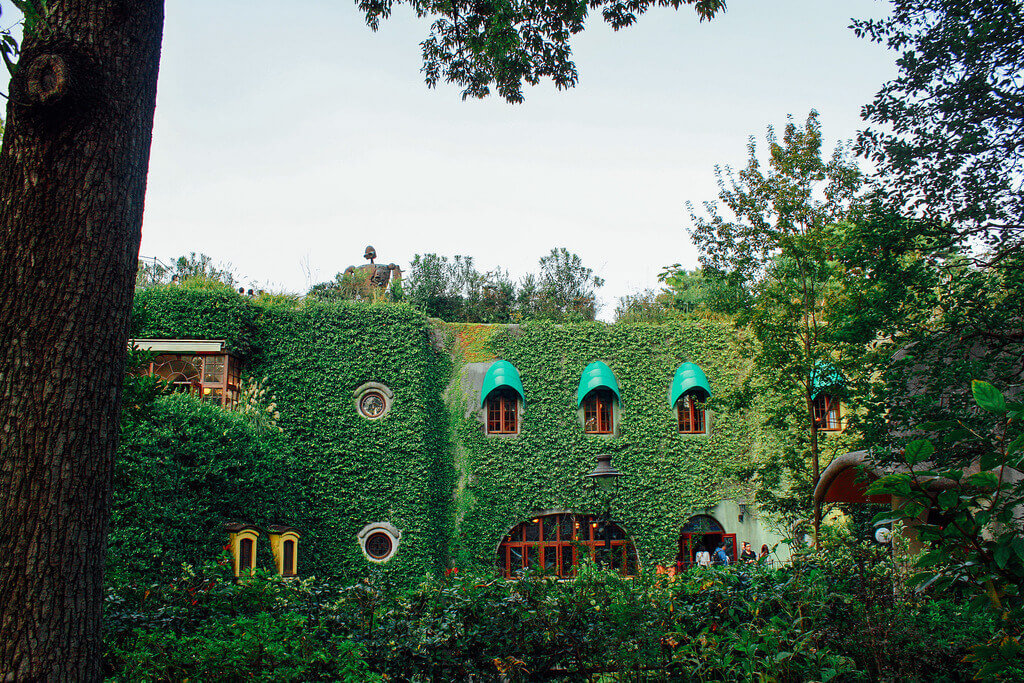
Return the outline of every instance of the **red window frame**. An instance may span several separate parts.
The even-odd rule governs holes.
[[[677,403],[677,420],[679,433],[690,434],[706,434],[706,412],[701,395],[695,391],[688,391],[681,396]]]
[[[568,513],[541,516],[517,525],[501,543],[498,552],[498,568],[506,578],[511,578],[529,566],[543,572],[567,578],[574,576],[581,557],[588,556],[593,561],[597,559],[605,562],[606,544],[601,520],[596,515],[576,515]],[[632,542],[618,525],[611,521],[611,568],[626,576],[634,576],[638,570],[638,557]]]
[[[487,397],[487,434],[518,434],[518,396],[512,390],[495,390]]]
[[[840,409],[840,401],[835,397],[824,393],[820,393],[813,399],[813,409],[814,419],[818,429],[822,431],[840,431],[842,427]]]
[[[584,433],[589,434],[612,434],[614,430],[614,394],[610,389],[600,388],[593,390],[586,395],[583,402],[584,418]]]

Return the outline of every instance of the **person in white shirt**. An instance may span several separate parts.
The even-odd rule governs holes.
[[[696,554],[696,564],[701,567],[710,567],[711,563],[711,558],[710,554],[706,548],[701,548]]]

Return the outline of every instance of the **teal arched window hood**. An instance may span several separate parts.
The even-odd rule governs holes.
[[[507,387],[517,392],[525,405],[525,394],[518,370],[509,362],[505,360],[498,360],[486,371],[481,391],[481,408],[485,404],[488,396],[495,390],[501,387]]]
[[[582,404],[586,395],[595,389],[604,388],[610,389],[621,402],[621,396],[619,387],[613,372],[606,364],[600,361],[595,361],[588,365],[584,370],[581,376],[577,394],[577,408]]]
[[[811,396],[812,400],[817,398],[819,394],[827,390],[842,389],[845,385],[845,381],[841,374],[829,363],[819,360],[815,364],[811,372],[810,378],[811,388]]]
[[[707,377],[700,367],[690,361],[679,366],[675,374],[669,393],[669,401],[670,407],[674,407],[681,396],[690,390],[699,389],[705,393],[704,399],[709,398],[712,394]]]

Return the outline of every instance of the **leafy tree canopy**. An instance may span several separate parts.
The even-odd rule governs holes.
[[[799,245],[803,248],[813,247],[825,227],[847,218],[855,208],[864,180],[859,168],[849,157],[849,147],[843,144],[838,145],[828,162],[821,157],[822,135],[817,111],[811,110],[803,127],[798,127],[790,118],[780,142],[773,127],[768,127],[767,139],[769,154],[767,171],[763,169],[754,137],[748,142],[748,165],[737,174],[728,166],[715,168],[719,189],[719,201],[732,215],[732,220],[719,215],[717,202],[704,202],[707,217],[697,216],[691,203],[687,202],[693,224],[691,238],[701,251],[700,264],[718,273],[734,275],[741,282],[755,283],[766,274],[768,267],[778,256]]]
[[[426,81],[431,88],[443,81],[462,87],[463,98],[488,96],[493,87],[501,97],[512,103],[522,102],[522,83],[533,85],[548,77],[559,90],[575,86],[578,79],[570,44],[571,37],[583,31],[589,11],[600,11],[603,20],[616,30],[629,26],[651,7],[693,7],[701,21],[710,19],[726,8],[724,0],[560,0],[553,2],[530,0],[511,2],[504,0],[459,0],[440,2],[420,0],[359,0],[359,9],[365,13],[367,24],[377,31],[381,19],[389,17],[395,4],[409,4],[419,17],[433,18],[429,37],[421,43]]]
[[[517,283],[501,268],[481,273],[474,264],[473,257],[457,255],[451,259],[432,253],[416,255],[410,266],[409,276],[404,289],[408,302],[428,316],[451,322],[509,323],[530,319],[543,319],[560,321],[593,320],[597,312],[596,290],[605,284],[603,279],[594,275],[592,269],[585,266],[580,256],[559,247],[539,260],[539,272],[526,275]]]
[[[891,15],[883,20],[860,20],[853,23],[855,32],[901,53],[898,76],[883,86],[872,103],[863,108],[863,117],[873,126],[860,134],[856,148],[877,166],[877,182],[887,195],[893,212],[933,220],[950,236],[960,239],[979,238],[988,252],[985,261],[996,262],[1024,247],[1024,172],[1024,78],[1024,7],[1019,0],[893,0]]]

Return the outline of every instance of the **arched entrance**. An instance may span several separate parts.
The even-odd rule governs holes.
[[[725,549],[731,563],[735,562],[737,556],[736,543],[736,535],[726,533],[723,526],[713,517],[704,514],[692,516],[688,519],[681,532],[676,559],[677,570],[684,570],[694,565],[696,553],[703,549],[712,554],[721,542],[725,541]]]
[[[499,545],[497,563],[499,571],[509,578],[528,567],[538,571],[567,578],[575,575],[576,566],[587,557],[606,566],[610,563],[611,568],[626,576],[636,575],[638,563],[635,547],[622,528],[614,522],[610,522],[611,556],[607,554],[603,523],[598,516],[563,513],[539,516],[515,526]]]

